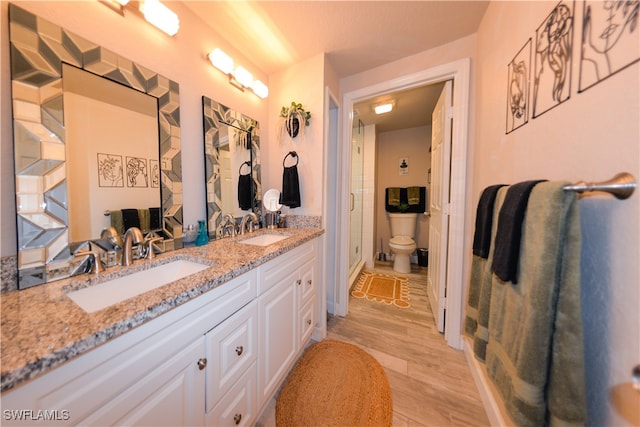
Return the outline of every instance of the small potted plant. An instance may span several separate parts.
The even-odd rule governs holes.
[[[292,101],[289,107],[282,106],[280,113],[280,117],[279,128],[281,136],[285,130],[291,138],[295,138],[299,134],[304,137],[304,128],[309,125],[309,121],[311,116],[310,112],[304,110],[302,104]],[[304,122],[304,126],[300,125]]]

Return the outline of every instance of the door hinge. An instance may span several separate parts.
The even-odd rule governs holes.
[[[440,308],[446,309],[447,308],[446,303],[447,305],[447,298],[445,297],[441,297],[439,303]]]
[[[447,107],[446,110],[445,114],[447,119],[453,119],[454,115],[453,111],[453,107]]]

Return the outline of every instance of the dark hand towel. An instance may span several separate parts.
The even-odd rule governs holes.
[[[150,230],[157,230],[162,229],[161,209],[158,207],[152,207],[154,208],[149,208],[150,218],[150,222],[149,226]]]
[[[125,231],[132,227],[140,228],[140,222],[138,213],[138,209],[121,209],[122,213],[124,228]]]
[[[533,181],[527,181],[515,184],[509,187],[503,204],[499,212],[497,233],[494,241],[495,246],[492,265],[492,270],[502,281],[507,282],[517,283],[517,270],[520,252],[520,248],[522,225],[530,193],[534,186],[546,180],[535,180]]]
[[[296,165],[289,167],[284,167],[282,191],[278,202],[291,208],[301,207],[298,171]]]
[[[253,182],[251,174],[239,175],[238,186],[238,203],[241,210],[248,210],[252,208],[252,186]]]
[[[483,192],[478,203],[476,217],[473,247],[473,254],[485,259],[488,257],[489,251],[491,244],[491,232],[493,220],[493,210],[496,197],[499,188],[506,186],[503,184],[498,184],[486,188]]]

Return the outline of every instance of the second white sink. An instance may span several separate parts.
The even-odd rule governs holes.
[[[290,236],[279,234],[262,234],[260,235],[243,240],[238,241],[238,243],[253,245],[260,246],[267,246],[287,238]]]
[[[209,265],[186,260],[178,260],[113,279],[103,283],[70,292],[66,295],[87,312],[92,313],[143,293],[209,268]]]

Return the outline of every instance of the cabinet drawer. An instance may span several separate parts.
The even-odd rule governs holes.
[[[251,426],[257,415],[256,386],[256,363],[253,363],[217,404],[215,408],[206,414],[206,425],[219,427],[228,426]]]
[[[303,347],[310,338],[313,331],[316,323],[315,308],[315,298],[311,298],[300,310],[298,320],[299,323],[298,328],[298,334],[299,338],[298,347],[299,348]]]
[[[297,297],[298,308],[305,304],[315,295],[316,273],[316,261],[314,257],[303,265],[300,270],[300,281],[298,282],[297,291],[298,299]]]
[[[207,363],[206,374],[206,411],[211,410],[219,400],[257,358],[257,302],[253,301],[212,330],[205,334]]]

